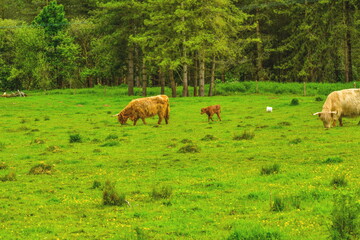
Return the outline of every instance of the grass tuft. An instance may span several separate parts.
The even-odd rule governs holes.
[[[280,167],[280,165],[278,164],[272,164],[274,165],[262,167],[261,170],[261,175],[266,175],[275,174],[279,173]]]
[[[322,162],[326,164],[331,164],[342,163],[343,161],[343,159],[339,157],[330,157],[328,158],[324,161]]]
[[[1,162],[3,163],[0,163],[0,170],[6,169],[7,167],[6,163],[5,162]]]
[[[345,175],[337,175],[339,176],[334,176],[332,180],[331,181],[331,185],[333,185],[335,187],[343,187],[347,186],[348,183],[345,177]]]
[[[16,181],[16,176],[15,172],[11,172],[6,175],[0,178],[0,181],[4,182],[7,181]]]
[[[186,145],[182,147],[178,150],[178,153],[199,153],[201,151],[200,147],[196,146],[198,145],[193,144],[189,144],[187,145]]]
[[[299,100],[296,98],[295,98],[291,100],[290,105],[292,106],[299,105]]]
[[[284,210],[285,208],[285,199],[283,197],[279,196],[275,196],[273,201],[270,204],[270,210],[276,212],[280,212]]]
[[[70,135],[69,138],[69,142],[72,143],[80,143],[82,142],[82,138],[81,138],[80,134],[72,134],[74,135]]]
[[[167,199],[171,197],[173,190],[171,186],[169,186],[163,185],[165,186],[155,187],[154,187],[151,193],[151,197],[155,200],[162,199]]]
[[[52,165],[41,163],[39,164],[34,166],[30,169],[29,174],[37,175],[44,174],[52,174],[54,170]]]
[[[254,138],[255,136],[255,134],[253,130],[246,130],[240,135],[235,135],[233,138],[233,140],[250,140]]]
[[[103,205],[118,206],[122,206],[126,204],[127,202],[125,199],[125,194],[123,193],[118,193],[115,187],[115,183],[110,182],[112,181],[107,180],[105,183],[104,189],[103,192]]]
[[[262,225],[253,224],[249,222],[241,222],[241,224],[235,228],[234,232],[226,239],[229,240],[278,240],[285,239],[285,238],[282,233],[277,230],[275,230],[271,228],[267,228],[260,226]]]
[[[4,150],[6,145],[5,143],[1,142],[0,143],[0,151]]]
[[[218,140],[218,138],[217,138],[212,135],[209,134],[205,136],[200,140],[205,141],[209,141]]]

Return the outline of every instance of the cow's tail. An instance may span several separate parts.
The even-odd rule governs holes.
[[[170,117],[170,107],[168,99],[166,102],[167,107],[166,105],[165,115],[165,119],[168,121]]]

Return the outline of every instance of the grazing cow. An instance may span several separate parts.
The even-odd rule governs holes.
[[[157,115],[159,116],[158,124],[161,124],[163,117],[165,120],[166,124],[168,124],[170,108],[169,105],[169,98],[165,95],[157,95],[159,96],[148,97],[136,99],[132,100],[123,110],[114,116],[117,116],[120,124],[124,125],[127,121],[129,119],[133,121],[133,125],[135,126],[138,119],[142,119],[143,123],[146,125],[145,118],[151,117]]]
[[[210,121],[210,118],[213,122],[212,116],[215,114],[217,114],[219,120],[221,121],[221,119],[220,115],[221,109],[220,105],[212,105],[214,106],[209,106],[205,108],[202,108],[201,110],[201,114],[202,114],[206,113],[208,116],[208,121]]]
[[[343,126],[342,119],[344,117],[355,117],[360,115],[360,89],[344,89],[346,90],[335,91],[329,94],[324,104],[321,112],[314,113],[313,115],[318,115],[322,121],[325,128],[329,128],[332,126],[336,126],[336,121],[339,120],[340,126]]]

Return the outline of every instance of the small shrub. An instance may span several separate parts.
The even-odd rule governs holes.
[[[279,212],[284,210],[285,208],[285,202],[284,198],[279,196],[275,196],[273,201],[270,204],[270,210],[272,211]]]
[[[293,98],[295,99],[292,99],[290,105],[292,106],[299,105],[299,100],[297,98]]]
[[[205,141],[211,141],[219,139],[217,138],[212,135],[209,135],[209,134],[205,136],[200,140]]]
[[[347,240],[355,239],[359,239],[360,235],[360,204],[356,203],[356,199],[352,196],[348,194],[343,194],[339,195],[334,195],[333,208],[331,215],[331,221],[332,223],[330,229],[331,239],[336,240],[349,239]]]
[[[105,183],[104,189],[103,192],[103,205],[120,206],[121,206],[127,203],[127,202],[125,199],[125,194],[120,194],[116,191],[115,187],[115,183],[113,183],[108,180]]]
[[[41,163],[37,165],[32,167],[29,172],[29,174],[37,175],[42,174],[52,174],[54,170],[52,165]]]
[[[240,135],[235,135],[233,138],[233,140],[250,140],[254,138],[255,136],[255,135],[254,131],[250,130],[246,130]]]
[[[345,175],[342,175],[338,176],[333,177],[332,181],[331,179],[331,185],[333,185],[335,187],[342,187],[347,186],[347,183],[348,185],[346,178],[345,180]]]
[[[343,159],[339,157],[331,157],[327,158],[324,162],[323,160],[323,163],[328,164],[334,164],[343,162]]]
[[[82,142],[82,138],[81,138],[80,134],[73,134],[75,135],[70,135],[69,138],[69,142],[72,143],[80,143]]]
[[[172,193],[172,187],[170,186],[161,186],[159,187],[154,187],[151,193],[151,197],[156,200],[161,199],[167,199],[171,197]]]
[[[192,144],[187,144],[189,145],[186,145],[182,147],[178,150],[178,153],[199,153],[201,149],[196,145]]]
[[[261,169],[261,175],[266,175],[275,174],[279,173],[280,167],[280,165],[278,164],[272,164],[274,165],[263,167]]]
[[[2,182],[9,181],[16,181],[16,176],[15,172],[11,172],[6,175],[0,178],[0,179]]]
[[[315,101],[323,101],[323,98],[321,97],[317,97],[316,96]]]

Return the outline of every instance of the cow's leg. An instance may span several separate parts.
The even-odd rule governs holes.
[[[339,125],[342,126],[343,126],[342,118],[340,116],[339,121]]]
[[[146,123],[145,118],[141,118],[143,122],[144,125],[146,125]]]
[[[168,122],[169,118],[167,117],[165,117],[165,123],[168,124]]]
[[[213,112],[211,115],[210,113],[210,118],[213,122],[214,121],[212,117],[213,116]]]
[[[221,121],[221,118],[219,113],[216,113],[220,121]]]
[[[158,124],[160,125],[162,121],[162,116],[161,115],[157,115],[159,116]]]
[[[333,120],[333,125],[331,126],[335,127],[336,125],[336,119]]]
[[[138,118],[134,118],[133,126],[134,125],[135,126],[138,120]]]

